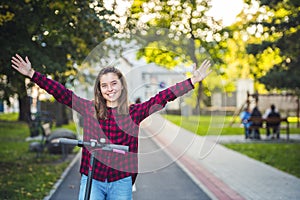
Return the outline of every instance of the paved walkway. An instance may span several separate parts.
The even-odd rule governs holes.
[[[212,198],[217,199],[260,199],[264,200],[271,199],[300,199],[300,179],[262,163],[248,157],[226,148],[218,143],[210,137],[199,137],[166,121],[164,121],[160,115],[155,114],[150,117],[149,124],[144,127],[151,133],[157,133],[153,138],[173,156],[178,158],[177,160],[200,186],[205,188],[209,191]]]
[[[190,177],[211,199],[218,199],[222,200],[231,199],[244,199],[267,200],[286,199],[293,200],[300,199],[300,179],[291,175],[226,148],[218,143],[222,142],[237,141],[251,142],[240,136],[217,137],[213,136],[201,137],[185,130],[165,120],[159,114],[154,114],[143,123],[142,130],[146,132],[161,148],[169,154],[169,155]],[[300,140],[300,135],[291,135],[290,139]],[[44,199],[51,199],[51,195],[46,198]],[[56,188],[62,187],[57,184]],[[60,192],[69,192],[60,190]]]

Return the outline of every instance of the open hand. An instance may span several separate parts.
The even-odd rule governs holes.
[[[12,67],[16,70],[23,75],[27,76],[31,79],[34,73],[34,70],[32,69],[31,64],[27,56],[26,55],[25,60],[20,56],[17,53],[14,57],[13,55],[11,62],[12,62]]]
[[[201,65],[197,70],[195,65],[194,67],[193,76],[192,75],[191,81],[193,85],[198,82],[200,82],[208,76],[212,71],[211,68],[210,70],[211,65],[210,61],[206,59],[206,60],[203,61]]]

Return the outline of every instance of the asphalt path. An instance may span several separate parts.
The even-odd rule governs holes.
[[[148,158],[138,162],[142,167],[141,172],[138,176],[135,184],[133,188],[133,200],[151,200],[156,199],[171,200],[208,200],[210,199],[202,189],[197,186],[187,174],[163,151],[156,151],[160,148],[149,138],[139,139],[140,152],[158,152]],[[53,200],[69,200],[78,199],[78,194],[80,182],[80,176],[79,171],[80,159],[78,159],[61,182],[58,187],[48,199]],[[168,163],[166,166],[157,168],[160,164],[159,162]],[[143,165],[147,169],[143,173]]]
[[[151,200],[155,199],[172,200],[206,200],[210,199],[202,189],[197,186],[185,172],[163,151],[158,151],[153,158],[149,159],[144,159],[140,165],[147,166],[147,169],[151,169],[151,166],[154,166],[152,171],[147,172],[139,174],[136,181],[136,190],[133,194],[133,200]],[[139,140],[139,146],[142,150],[140,151],[154,152],[160,149],[151,139],[147,138]],[[160,169],[155,170],[155,167],[160,165],[156,163],[162,161],[165,163],[170,163],[170,164]]]
[[[66,175],[61,181],[61,182],[57,188],[55,189],[54,193],[50,196],[49,200],[74,200],[78,199],[79,188],[80,186],[80,175],[79,171],[80,165],[80,159],[77,159],[73,166],[71,167]],[[46,200],[48,200],[48,198],[43,199]]]

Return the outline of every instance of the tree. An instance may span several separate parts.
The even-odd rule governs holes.
[[[36,0],[30,1],[18,1],[18,3],[7,0],[3,0],[0,4],[0,40],[2,48],[0,50],[1,57],[0,62],[0,84],[1,98],[8,101],[9,97],[18,94],[20,109],[19,120],[27,121],[29,111],[29,104],[24,77],[17,75],[10,67],[10,58],[14,53],[18,53],[22,55],[29,55],[35,69],[42,72],[51,75],[54,79],[59,81],[63,84],[73,80],[75,72],[74,64],[79,64],[86,57],[90,50],[103,40],[117,32],[111,21],[106,19],[114,12],[105,9],[102,3],[97,1],[74,1],[70,2],[61,0],[57,1],[40,1]]]
[[[263,0],[259,1],[261,7],[263,7],[267,10],[269,14],[263,18],[264,20],[253,22],[255,24],[260,24],[263,28],[261,33],[268,36],[262,41],[263,42],[250,44],[247,51],[255,55],[261,55],[264,50],[268,48],[276,49],[280,50],[281,61],[273,66],[264,76],[259,79],[261,83],[265,84],[268,89],[283,89],[293,91],[300,95],[300,69],[299,71],[300,62],[299,58],[300,52],[300,2],[295,0],[283,0],[285,1],[273,0],[270,1]]]
[[[142,49],[138,52],[138,58],[144,58],[148,62],[153,62],[159,65],[169,68],[173,68],[180,63],[187,65],[194,63],[198,66],[203,60],[205,58],[209,56],[216,62],[222,62],[216,55],[217,43],[217,33],[222,27],[210,16],[207,13],[211,6],[209,1],[194,1],[196,0],[184,1],[177,0],[173,1],[162,1],[156,0],[152,2],[135,0],[132,5],[128,20],[129,27],[127,30],[133,31],[136,33],[145,33],[146,43]],[[195,108],[195,113],[199,113],[201,96],[203,89],[201,82],[197,90],[197,100]]]

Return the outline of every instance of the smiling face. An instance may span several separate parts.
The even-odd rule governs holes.
[[[103,97],[106,101],[106,105],[109,107],[117,107],[118,105],[118,100],[122,93],[123,86],[117,74],[113,73],[105,73],[107,74],[103,74],[100,78],[100,90]]]

